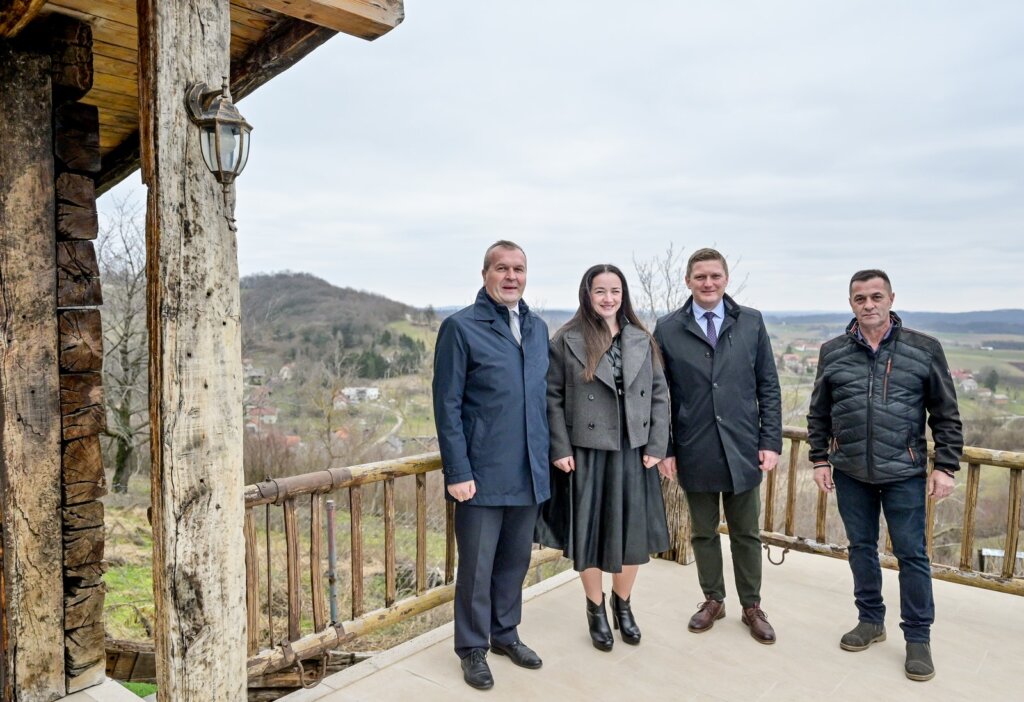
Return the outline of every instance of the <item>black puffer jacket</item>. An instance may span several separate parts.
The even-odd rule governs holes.
[[[903,327],[898,316],[891,312],[893,330],[875,352],[857,334],[856,321],[852,322],[844,335],[831,340],[822,346],[808,417],[808,430],[811,461],[828,460],[834,468],[864,482],[885,483],[925,474],[927,466],[927,447],[925,433],[926,410],[935,446],[937,467],[957,471],[963,446],[962,427],[953,383],[941,345],[932,337]]]

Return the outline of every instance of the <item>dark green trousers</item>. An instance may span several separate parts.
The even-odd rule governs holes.
[[[741,493],[721,493],[687,492],[691,527],[691,543],[696,561],[700,586],[705,596],[720,600],[726,598],[720,536],[718,532],[721,511],[720,504],[724,509],[729,535],[737,592],[741,605],[746,608],[760,602],[762,563],[759,517],[760,511],[760,491],[758,487]]]

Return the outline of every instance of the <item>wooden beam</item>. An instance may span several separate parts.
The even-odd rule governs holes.
[[[246,699],[246,643],[244,518],[242,455],[242,375],[240,330],[240,296],[233,211],[234,188],[222,189],[205,165],[200,152],[200,133],[183,108],[185,88],[196,81],[217,87],[229,72],[230,6],[221,0],[138,0],[140,117],[143,180],[147,187],[147,255],[153,556],[158,699],[162,702],[198,702]]]
[[[60,424],[57,355],[54,165],[49,57],[18,52],[0,41],[0,248],[0,399],[0,514],[3,545],[3,658],[5,699],[52,700],[65,694],[60,494]]]
[[[0,0],[0,38],[10,38],[15,36],[31,22],[43,7],[47,0]]]
[[[299,19],[340,32],[372,41],[392,30],[404,20],[404,8],[402,0],[259,0],[259,4],[282,14]]]

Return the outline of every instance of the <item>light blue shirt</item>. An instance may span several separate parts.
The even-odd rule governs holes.
[[[704,318],[705,312],[711,312],[715,315],[711,320],[715,326],[716,336],[720,333],[722,325],[724,321],[725,307],[723,298],[716,307],[710,310],[706,310],[694,301],[692,308],[692,312],[699,327],[707,334],[707,322]]]

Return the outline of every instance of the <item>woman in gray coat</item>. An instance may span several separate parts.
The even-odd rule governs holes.
[[[579,288],[580,305],[574,317],[556,333],[551,345],[548,379],[548,417],[551,437],[552,499],[543,505],[536,532],[537,542],[562,549],[580,574],[586,596],[590,634],[595,648],[610,651],[614,640],[608,623],[603,590],[603,573],[612,573],[611,599],[614,622],[626,644],[639,644],[641,634],[630,609],[630,596],[639,565],[648,561],[650,554],[668,549],[668,533],[658,471],[652,469],[666,456],[669,438],[669,398],[659,353],[652,338],[633,311],[625,278],[617,267],[606,263],[588,269]]]

